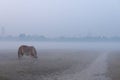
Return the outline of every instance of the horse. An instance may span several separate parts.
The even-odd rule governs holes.
[[[33,46],[21,45],[18,50],[18,58],[20,59],[23,55],[30,56],[34,58],[37,58],[37,53],[35,47]]]

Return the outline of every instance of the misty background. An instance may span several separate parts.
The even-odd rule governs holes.
[[[22,33],[33,35],[43,35],[49,37],[56,37],[63,36],[67,37],[80,36],[120,36],[120,21],[120,1],[118,0],[33,0],[22,0],[18,1],[14,0],[0,0],[0,26],[5,28],[5,35],[14,35],[14,36],[18,35]]]
[[[110,50],[113,49],[119,49],[120,33],[120,5],[120,1],[118,0],[68,0],[22,0],[18,1],[14,0],[3,0],[5,1],[0,0],[0,40],[0,44],[4,46],[0,49],[10,49],[11,45],[15,46],[12,48],[18,48],[21,44],[34,45],[38,48],[44,49],[49,48],[61,48],[65,49],[66,48],[71,49],[69,48],[82,49],[86,49],[84,48],[91,49],[98,49],[96,48],[102,49],[106,49],[106,48]],[[30,42],[26,42],[29,41],[54,41],[52,42]],[[104,42],[97,43],[93,43],[97,41],[102,41]],[[72,43],[73,41],[75,42],[81,41],[83,42],[77,43]],[[6,42],[6,40],[9,41],[14,41],[12,42]],[[119,43],[112,43],[113,41],[117,42]],[[55,42],[60,42],[63,41],[62,43],[57,43]],[[68,42],[69,43],[64,43],[64,41]],[[23,42],[18,42],[18,41],[22,41]],[[105,42],[110,42],[111,43],[107,43]],[[5,46],[8,45],[9,43],[9,46]]]

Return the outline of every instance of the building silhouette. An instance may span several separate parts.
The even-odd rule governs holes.
[[[4,37],[5,35],[5,27],[1,27],[1,36]]]

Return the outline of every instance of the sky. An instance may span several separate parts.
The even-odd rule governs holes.
[[[97,35],[104,36],[120,36],[120,1],[118,0],[0,0],[0,27],[4,27],[5,29],[5,34],[8,35],[18,35],[21,33],[29,34],[34,35],[42,35],[50,37],[65,36],[99,36]]]

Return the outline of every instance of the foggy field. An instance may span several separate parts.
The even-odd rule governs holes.
[[[108,76],[109,76],[113,79],[111,80],[120,80],[120,51],[113,51],[115,52],[111,52],[108,56],[108,74],[107,72]]]
[[[0,0],[0,80],[120,80],[120,0]],[[36,50],[38,58],[34,59],[29,56],[23,56],[21,60],[18,59],[18,48],[19,50],[19,58],[23,54],[30,55],[36,58]],[[26,47],[22,45],[30,46],[31,47]],[[22,48],[19,46],[23,46]]]
[[[120,80],[120,0],[0,0],[0,80]],[[36,57],[36,52],[37,50],[38,59],[33,59],[29,56],[25,56],[20,60],[18,60],[18,49],[20,49],[19,58],[23,52],[23,50],[26,55],[30,55]],[[25,47],[19,48],[23,45],[32,46],[28,48]],[[27,53],[31,51],[33,53]]]
[[[57,49],[40,49],[42,50],[38,50],[38,59],[36,60],[32,59],[29,57],[23,57],[22,60],[19,61],[17,57],[17,50],[1,50],[0,55],[0,80],[60,80],[60,77],[64,75],[68,75],[75,74],[77,72],[79,72],[88,67],[98,56],[100,52],[96,51],[78,50]]]
[[[118,49],[119,51],[120,44],[118,43],[102,43],[90,42],[82,43],[84,42],[77,43],[73,43],[65,42],[67,43],[62,42],[56,43],[58,42],[0,42],[1,46],[2,45],[4,46],[0,47],[0,80],[112,80],[108,78],[114,76],[114,74],[118,74],[120,73],[115,70],[119,69],[119,62],[116,63],[115,65],[112,64],[116,62],[116,60],[117,59],[118,62],[119,60],[119,56],[118,54],[110,54],[116,52]],[[21,44],[32,45],[36,48],[38,56],[38,60],[30,58],[30,56],[25,56],[20,60],[18,60],[18,49]],[[118,57],[118,58],[117,58],[115,58],[115,56]],[[107,58],[107,62],[106,60]],[[117,68],[116,67],[117,64]]]

